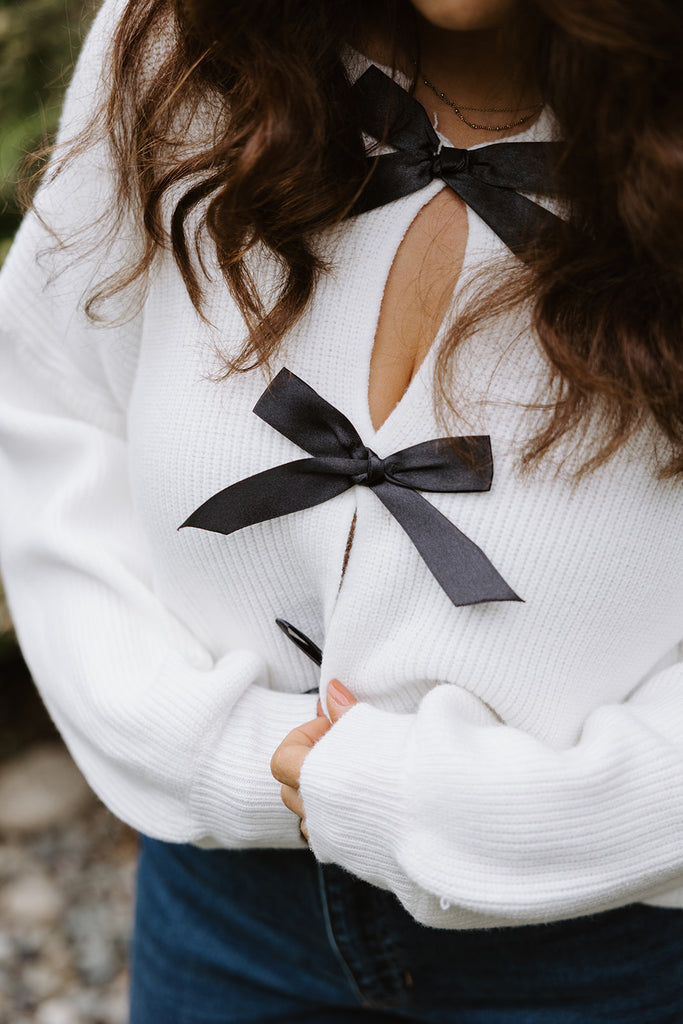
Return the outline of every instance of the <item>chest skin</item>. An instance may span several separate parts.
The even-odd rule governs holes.
[[[410,225],[395,255],[385,287],[371,357],[368,396],[368,403],[373,426],[377,430],[400,401],[430,348],[450,304],[454,287],[462,267],[467,241],[467,213],[465,205],[450,189],[444,189],[431,199],[419,212]]]
[[[467,243],[468,223],[466,206],[462,200],[446,187],[422,207],[407,231],[397,251],[386,284],[371,358],[368,397],[368,404],[373,426],[377,431],[402,398],[428,352],[450,305],[454,288],[461,271]],[[451,146],[467,148],[494,140],[512,139],[530,128],[537,119],[537,115],[516,129],[508,130],[504,136],[470,128],[443,103],[439,102],[422,82],[418,81],[414,95]],[[392,56],[385,51],[381,40],[372,39],[367,42],[366,51],[373,59],[390,63]]]

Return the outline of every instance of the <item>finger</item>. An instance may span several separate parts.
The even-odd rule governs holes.
[[[308,844],[309,842],[309,837],[305,822],[305,819],[302,818],[300,825],[300,831],[303,837]]]
[[[285,740],[292,736],[296,742],[307,745],[309,749],[330,729],[330,723],[326,716],[322,716],[305,723],[293,730]]]
[[[311,747],[283,742],[274,753],[270,764],[271,772],[275,779],[286,786],[297,787],[302,764]]]
[[[303,802],[298,790],[292,787],[284,785],[281,788],[281,798],[286,807],[302,819],[304,812]]]
[[[333,724],[345,713],[358,702],[343,684],[338,679],[332,679],[328,685],[327,694],[327,703],[330,719]]]
[[[316,712],[316,716],[319,717],[326,717],[320,700],[318,700],[317,705]]]
[[[331,726],[327,718],[319,718],[293,730],[288,734],[273,754],[270,764],[271,771],[274,777],[283,784],[294,786],[298,785],[299,774],[303,760],[314,744]]]

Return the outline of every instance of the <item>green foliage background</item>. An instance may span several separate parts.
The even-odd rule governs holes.
[[[0,0],[0,262],[5,254],[21,217],[17,196],[17,185],[28,156],[53,138],[63,94],[84,35],[96,5],[96,0]]]

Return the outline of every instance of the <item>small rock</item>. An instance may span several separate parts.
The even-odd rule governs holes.
[[[14,947],[9,935],[4,931],[0,931],[0,967],[10,962],[14,955]],[[0,984],[0,992],[3,990]]]
[[[54,884],[47,877],[37,874],[29,874],[6,884],[0,894],[0,908],[5,916],[24,927],[34,925],[52,925],[60,918],[63,908],[62,897]]]
[[[112,932],[110,908],[108,904],[98,902],[94,904],[76,904],[69,908],[65,920],[65,930],[72,944],[74,964],[82,981],[88,986],[101,986],[110,981],[121,967],[122,952],[117,941],[117,936]]]
[[[15,928],[13,937],[16,954],[24,964],[38,959],[42,953],[50,931],[51,926],[47,928],[44,924],[37,925],[23,921],[20,928]]]
[[[31,996],[37,1003],[59,994],[64,988],[62,977],[48,963],[35,963],[24,967],[23,982]]]
[[[61,998],[53,998],[44,1002],[37,1008],[35,1016],[35,1024],[78,1024],[81,1019],[75,1012],[73,1006],[69,1000]]]
[[[102,1015],[107,1024],[126,1024],[129,1018],[129,977],[125,970],[119,974],[102,1000]]]
[[[29,834],[44,830],[65,822],[77,815],[94,797],[86,782],[63,746],[55,743],[38,744],[0,768],[0,831]]]
[[[76,945],[74,952],[75,964],[79,974],[85,984],[89,986],[100,986],[110,981],[114,976],[120,967],[120,958],[113,942],[105,935],[93,933],[87,942],[81,942]]]
[[[46,937],[41,949],[41,956],[44,961],[49,964],[51,969],[63,979],[71,979],[71,951],[63,932],[63,921],[62,927],[52,930]]]
[[[19,844],[0,843],[0,881],[8,877],[17,873],[26,867],[27,850]]]
[[[16,1009],[10,996],[10,988],[7,977],[3,971],[0,971],[0,1021],[14,1021],[16,1014],[12,1012]]]
[[[127,1024],[129,1012],[129,1002],[127,988],[121,989],[117,986],[112,986],[108,989],[85,989],[77,994],[74,1001],[78,1009],[80,1017],[89,1024]]]

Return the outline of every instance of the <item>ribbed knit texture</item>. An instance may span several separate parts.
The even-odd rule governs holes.
[[[304,692],[337,676],[361,702],[330,730],[305,760],[301,789],[313,853],[395,893],[418,920],[437,927],[464,928],[553,920],[643,900],[683,907],[683,666],[676,651],[683,635],[683,499],[680,483],[654,478],[651,439],[643,433],[602,468],[576,485],[556,466],[572,442],[528,479],[516,472],[516,456],[537,423],[520,403],[546,395],[547,367],[523,313],[496,323],[462,347],[457,364],[458,418],[451,433],[491,435],[495,477],[490,493],[428,495],[428,499],[482,548],[523,602],[454,608],[396,522],[368,488],[357,487],[322,505],[225,536],[177,527],[208,497],[231,483],[304,453],[251,412],[267,381],[261,370],[215,383],[215,346],[237,352],[245,327],[222,282],[210,287],[211,328],[196,316],[171,258],[159,258],[142,312],[125,326],[89,327],[79,305],[88,284],[131,257],[138,228],[124,221],[110,247],[49,254],[50,240],[33,214],[24,223],[0,279],[0,528],[3,574],[21,643],[45,702],[92,786],[117,815],[151,836],[206,845],[297,847],[298,819],[283,806],[268,761],[286,732],[315,715],[316,696]],[[371,426],[367,397],[370,358],[383,290],[394,254],[416,213],[442,186],[437,181],[421,192],[344,224],[325,241],[335,263],[272,368],[289,367],[346,415],[379,456],[440,435],[432,408],[433,348],[404,397],[378,431]],[[38,207],[67,238],[111,206],[109,164],[101,145],[41,190]],[[62,137],[76,135],[102,85],[100,68],[121,0],[106,1],[82,56],[65,108]],[[505,254],[501,242],[470,212],[468,246],[453,315],[471,270]],[[292,621],[325,650],[321,672],[281,634],[274,618]],[[273,286],[273,270],[264,256],[253,261],[264,290]],[[341,589],[341,567],[354,511],[358,520]]]

